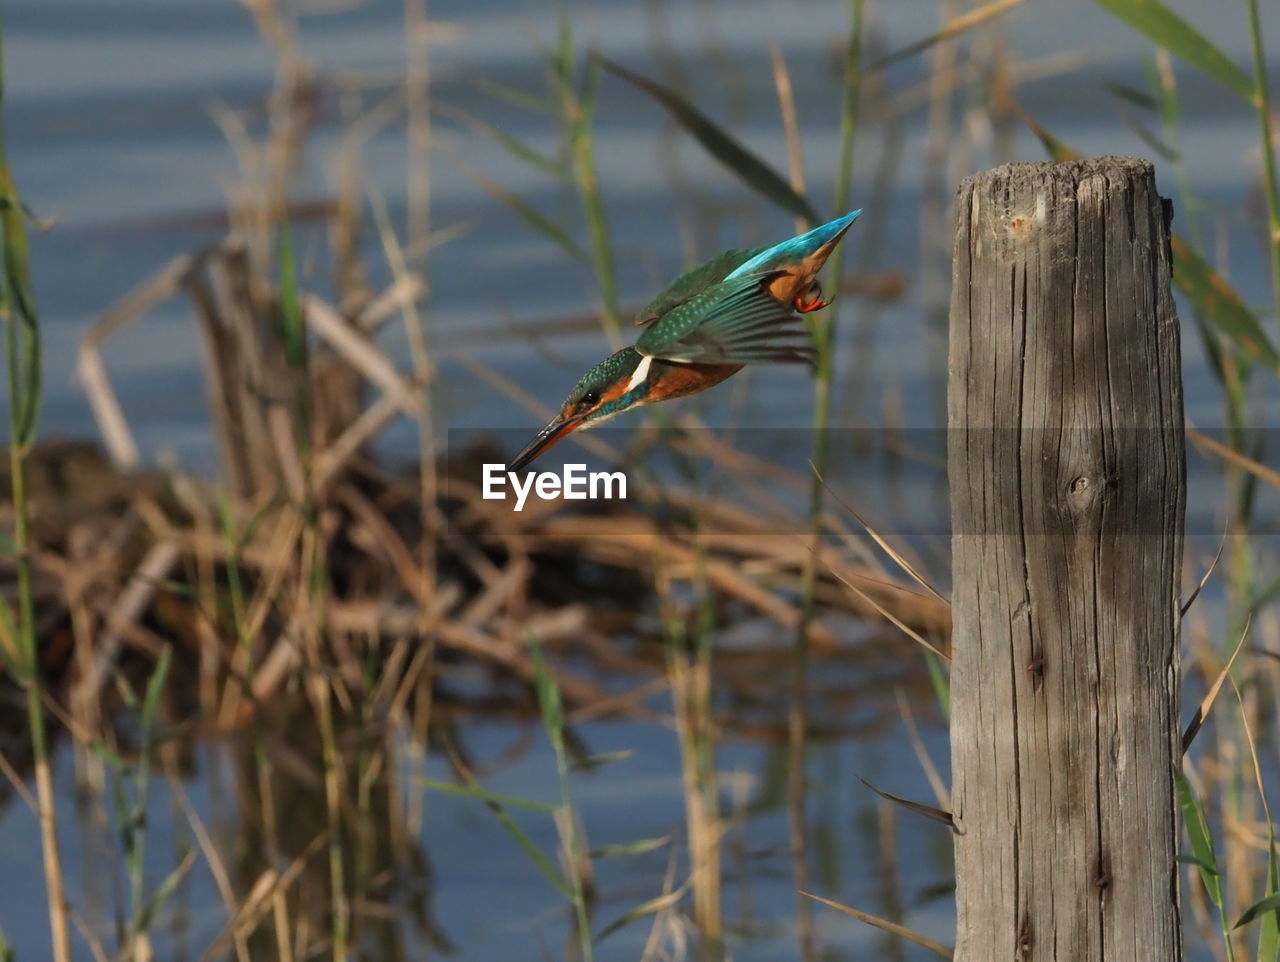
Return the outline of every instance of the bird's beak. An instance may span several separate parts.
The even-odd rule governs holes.
[[[558,413],[515,458],[508,466],[508,470],[513,472],[522,470],[542,453],[564,437],[582,425],[585,420],[581,417],[572,417],[566,418]]]

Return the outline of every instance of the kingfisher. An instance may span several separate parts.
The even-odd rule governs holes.
[[[767,248],[731,249],[682,274],[637,313],[636,325],[648,325],[635,344],[605,358],[582,377],[555,416],[511,462],[509,471],[521,471],[538,456],[573,431],[597,426],[631,408],[700,392],[727,379],[749,363],[814,363],[815,353],[800,315],[827,307],[816,276],[861,210],[856,210],[801,235]]]

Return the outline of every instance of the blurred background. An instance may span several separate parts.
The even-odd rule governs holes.
[[[1185,622],[1187,706],[1195,704],[1247,630],[1235,682],[1190,758],[1190,781],[1218,843],[1219,888],[1189,865],[1184,894],[1191,959],[1256,955],[1260,923],[1224,930],[1274,887],[1261,791],[1275,778],[1276,510],[1277,224],[1262,132],[1273,130],[1256,67],[1280,76],[1280,10],[1270,4],[1160,5],[1002,0],[627,0],[428,3],[423,0],[8,0],[3,9],[5,161],[29,214],[30,285],[39,308],[44,384],[26,499],[6,489],[6,515],[31,514],[32,615],[7,634],[0,838],[0,958],[57,959],[60,926],[76,959],[539,958],[925,959],[930,948],[796,894],[798,887],[951,945],[954,933],[949,830],[863,784],[946,811],[948,563],[943,426],[953,195],[963,176],[1006,162],[1119,153],[1150,158],[1174,207],[1187,417],[1221,449],[1191,445],[1187,593],[1222,558]],[[598,433],[585,458],[637,470],[646,492],[618,511],[540,509],[518,519],[476,501],[474,465],[513,455],[589,365],[634,336],[633,312],[684,268],[728,247],[775,243],[805,228],[804,198],[820,220],[862,207],[828,280],[831,375],[771,367]],[[47,908],[48,852],[31,805],[54,819],[69,912]],[[8,599],[24,591],[10,556],[0,567]],[[830,491],[814,485],[810,461],[829,466]]]

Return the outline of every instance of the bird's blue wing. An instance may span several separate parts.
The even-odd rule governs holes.
[[[763,248],[731,249],[681,274],[663,291],[637,312],[635,324],[644,325],[656,321],[703,291],[721,281],[739,266],[762,252]]]
[[[675,328],[650,327],[637,341],[635,349],[643,354],[664,360],[689,363],[742,364],[761,362],[788,362],[813,363],[815,355],[801,317],[769,293],[768,284],[779,272],[766,272],[735,277],[714,286],[682,306],[688,313],[687,317],[670,318]]]

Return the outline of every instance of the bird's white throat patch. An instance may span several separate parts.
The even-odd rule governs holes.
[[[626,386],[626,392],[630,392],[646,380],[653,358],[647,355],[644,355],[634,371]]]

